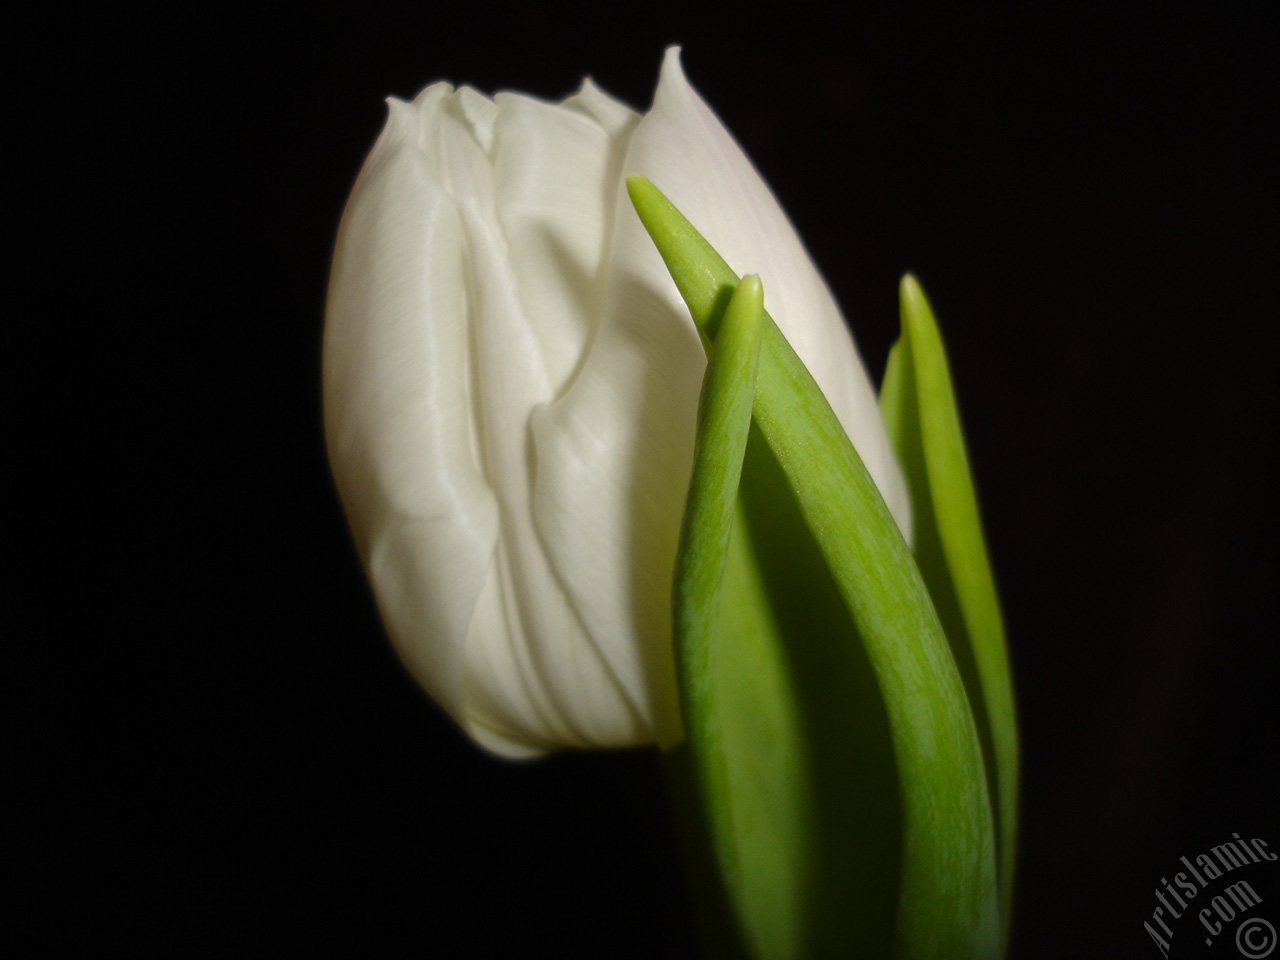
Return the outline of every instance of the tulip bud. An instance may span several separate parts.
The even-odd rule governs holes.
[[[675,48],[667,52],[652,109],[642,116],[585,81],[579,92],[556,105],[511,92],[488,98],[469,88],[434,83],[410,103],[390,99],[388,123],[358,177],[338,231],[328,298],[324,348],[325,431],[332,469],[361,560],[392,643],[412,674],[477,742],[505,756],[532,755],[567,746],[674,745],[681,737],[671,642],[672,577],[692,462],[699,392],[706,361],[699,335],[666,268],[626,198],[624,176],[636,171],[660,186],[726,259],[761,276],[774,320],[827,398],[903,532],[908,531],[910,503],[879,414],[875,394],[836,304],[780,207],[741,150],[686,80]]]

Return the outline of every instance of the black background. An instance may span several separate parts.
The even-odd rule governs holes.
[[[420,3],[208,9],[78,22],[58,37],[72,89],[51,98],[52,126],[72,143],[63,184],[92,200],[47,208],[77,268],[50,281],[48,303],[86,294],[50,367],[87,374],[64,433],[38,447],[74,461],[39,568],[36,703],[16,727],[19,763],[22,911],[52,943],[71,937],[170,950],[335,947],[340,953],[499,956],[546,948],[559,957],[693,956],[693,936],[655,754],[639,750],[507,765],[475,750],[403,674],[383,637],[326,470],[319,416],[319,347],[329,250],[347,190],[384,120],[384,96],[410,97],[436,78],[560,99],[588,73],[615,96],[646,109],[666,44],[683,43],[686,72],[773,186],[835,292],[877,382],[896,331],[896,280],[911,268],[929,291],[947,338],[1006,612],[1023,729],[1024,803],[1014,957],[1156,956],[1144,930],[1160,875],[1238,831],[1280,845],[1276,816],[1276,312],[1274,35],[1241,13],[1041,6],[1034,15],[912,9],[815,16],[786,4],[765,15],[679,5],[447,9]],[[24,155],[38,169],[47,140]]]

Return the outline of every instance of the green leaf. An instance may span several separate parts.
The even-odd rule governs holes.
[[[1012,686],[1004,630],[944,346],[932,310],[918,282],[909,274],[903,277],[900,290],[902,335],[891,351],[881,394],[881,409],[911,492],[914,526],[914,556],[934,601],[973,706],[998,827],[997,841],[1003,938],[1007,941],[1015,861],[1018,799],[1018,743]]]
[[[708,363],[699,410],[695,463],[688,494],[675,577],[674,617],[683,715],[705,719],[688,732],[701,794],[722,797],[730,790],[720,718],[722,693],[716,683],[719,648],[720,595],[755,396],[764,297],[758,277],[748,276],[740,282],[728,305]],[[738,857],[731,806],[724,804],[709,809],[711,836],[726,884],[733,892],[740,890]]]
[[[923,582],[892,516],[821,392],[767,313],[762,313],[755,398],[727,541],[722,519],[729,512],[733,457],[702,455],[731,442],[707,436],[713,408],[730,402],[712,385],[703,393],[699,445],[674,596],[677,653],[688,753],[710,834],[716,873],[746,949],[756,958],[853,956],[968,959],[994,956],[998,931],[993,827],[978,739],[961,680]],[[633,175],[627,181],[632,200],[688,306],[716,365],[720,326],[739,279],[651,183]],[[696,541],[705,555],[691,562],[687,552]],[[704,571],[723,564],[719,584]]]

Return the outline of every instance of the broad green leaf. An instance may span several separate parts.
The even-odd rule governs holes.
[[[719,589],[689,579],[689,559],[682,552],[675,593],[678,669],[684,689],[687,747],[710,827],[717,874],[748,951],[757,958],[853,956],[970,959],[994,956],[998,932],[994,839],[980,746],[960,677],[923,582],[900,532],[825,398],[767,313],[762,314],[754,406],[727,542],[720,527],[698,529],[704,521],[690,518],[684,542],[726,543]],[[668,267],[715,361],[721,318],[739,279],[653,185],[635,175],[627,181],[633,203]],[[726,516],[731,481],[725,459],[705,460],[700,452],[719,443],[704,436],[712,415],[704,409],[690,503],[705,497],[697,515]],[[708,387],[702,406],[726,402]]]
[[[931,594],[969,695],[979,731],[998,830],[997,839],[1003,936],[1007,941],[1015,861],[1018,799],[1018,743],[1012,687],[1004,630],[944,346],[932,310],[918,282],[908,273],[901,282],[902,335],[891,351],[881,394],[881,409],[910,488],[914,522],[914,556]]]

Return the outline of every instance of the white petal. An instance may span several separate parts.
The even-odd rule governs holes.
[[[680,523],[690,470],[699,389],[705,359],[698,337],[658,255],[627,201],[620,176],[612,185],[615,219],[601,324],[578,373],[554,405],[536,411],[533,426],[539,468],[534,507],[537,526],[553,566],[593,640],[646,719],[650,737],[668,746],[680,738],[670,637],[670,590]],[[598,111],[597,91],[585,87],[581,99]]]
[[[494,137],[494,130],[500,111],[498,104],[492,99],[470,87],[464,86],[458,89],[454,102],[461,116],[466,122],[477,142],[486,156],[492,156]]]
[[[649,178],[711,243],[738,274],[758,273],[763,281],[767,309],[822,389],[906,536],[910,537],[910,507],[906,487],[879,414],[875,392],[836,303],[775,198],[738,145],[684,77],[677,47],[667,51],[654,104],[633,136],[625,168]]]
[[[494,556],[498,520],[496,502],[476,464],[467,383],[466,301],[461,228],[457,211],[438,178],[438,164],[420,149],[423,122],[433,123],[450,88],[439,84],[425,91],[414,106],[391,100],[389,121],[360,175],[343,216],[332,266],[324,342],[324,401],[327,444],[335,479],[386,627],[401,658],[427,691],[458,719],[464,718],[462,643]]]
[[[539,336],[547,329],[564,339],[566,317],[547,315],[547,309],[568,309],[557,297],[564,292],[536,277],[537,295],[527,308],[522,278],[513,265],[538,255],[507,240],[499,213],[498,203],[520,225],[530,199],[520,188],[523,175],[539,179],[539,165],[504,163],[508,98],[502,98],[494,136],[496,171],[459,118],[443,116],[439,132],[446,176],[459,206],[468,258],[475,393],[482,465],[499,504],[500,532],[495,562],[466,642],[466,695],[470,728],[493,735],[484,741],[492,747],[535,750],[567,745],[595,746],[637,742],[644,727],[625,691],[584,630],[573,606],[552,572],[534,526],[531,503],[534,479],[529,423],[532,410],[552,399],[555,364],[561,357]],[[515,99],[516,118],[509,125],[516,146],[537,144],[538,136],[527,128],[548,121],[545,114],[528,119],[526,98]],[[599,208],[599,196],[577,199],[579,216],[563,215],[562,224],[600,219],[600,212],[580,209],[584,200]],[[571,123],[588,128],[589,122],[575,115]]]
[[[576,111],[517,94],[501,93],[496,98],[501,111],[495,127],[494,186],[498,218],[507,241],[515,285],[539,348],[553,394],[559,393],[580,361],[602,307],[600,267],[612,222],[625,144],[619,144],[595,120]]]
[[[626,275],[614,288],[606,319],[579,374],[561,400],[536,412],[533,423],[539,467],[535,506],[538,528],[553,565],[599,649],[630,692],[658,742],[669,746],[680,738],[670,640],[670,591],[681,516],[692,462],[693,435],[703,355],[690,321],[650,287],[629,283]]]
[[[592,118],[620,144],[625,145],[635,127],[641,118],[639,114],[626,104],[614,98],[597,86],[591,78],[587,76],[578,92],[565,100],[563,106],[569,109],[579,111]]]

